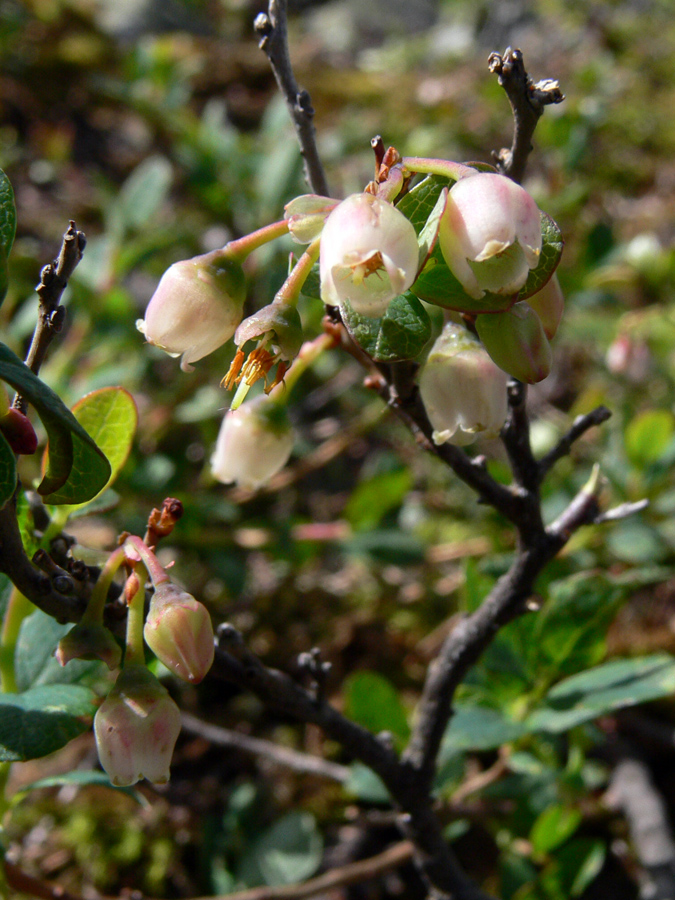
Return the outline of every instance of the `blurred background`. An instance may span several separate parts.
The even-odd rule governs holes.
[[[176,361],[145,345],[135,327],[163,271],[173,262],[213,248],[282,216],[284,202],[308,190],[289,117],[251,27],[262,3],[230,0],[0,0],[0,162],[14,185],[19,216],[9,292],[0,313],[4,340],[22,355],[35,325],[38,271],[55,256],[70,218],[88,235],[86,254],[67,289],[68,324],[41,375],[69,404],[102,385],[120,384],[132,392],[141,414],[137,442],[119,481],[114,509],[71,522],[69,529],[91,552],[112,547],[120,530],[143,534],[148,512],[168,495],[182,499],[186,514],[162,552],[180,582],[209,606],[216,621],[232,621],[266,663],[292,671],[298,654],[318,644],[334,667],[328,687],[337,704],[375,730],[388,728],[403,741],[423,675],[456,613],[474,606],[506,567],[515,536],[436,460],[420,454],[411,437],[362,384],[363,371],[347,356],[330,352],[305,376],[291,406],[298,437],[291,465],[256,496],[212,482],[207,466],[228,396],[218,387],[233,354],[226,346],[184,374]],[[673,391],[675,327],[675,20],[669,0],[503,0],[297,0],[291,6],[290,39],[297,81],[311,93],[320,147],[335,198],[360,190],[373,175],[370,139],[378,133],[403,154],[484,161],[511,140],[511,109],[486,64],[489,53],[519,46],[533,79],[558,78],[567,100],[547,110],[537,130],[525,185],[562,229],[567,244],[558,274],[568,303],[551,376],[531,392],[535,451],[549,450],[574,416],[605,403],[614,413],[607,426],[589,432],[547,482],[543,503],[549,520],[565,506],[600,461],[609,504],[649,497],[649,510],[613,526],[580,531],[540,585],[543,597],[580,572],[602,579],[608,602],[596,611],[584,661],[675,650],[675,504]],[[264,868],[271,848],[290,840],[300,861],[288,881],[381,850],[396,835],[379,787],[357,768],[348,787],[300,775],[185,733],[179,743],[170,786],[127,794],[72,786],[31,791],[19,801],[9,823],[13,855],[25,867],[87,898],[137,888],[151,896],[190,897],[284,879]],[[602,803],[612,764],[606,736],[629,726],[612,717],[564,736],[530,737],[517,748],[530,761],[466,808],[449,833],[466,867],[506,900],[601,895],[638,896],[625,822]],[[270,717],[255,699],[208,680],[200,689],[183,688],[181,704],[204,719],[348,763],[320,734]],[[504,653],[484,660],[467,692],[513,709],[538,690],[535,676],[516,677],[506,635]],[[290,241],[259,251],[248,266],[250,311],[269,302],[285,276]],[[582,808],[572,852],[533,839],[533,825],[552,803]],[[14,767],[14,787],[96,761],[90,734],[51,759]],[[470,774],[492,765],[497,751],[489,742],[449,754],[438,791],[447,798]],[[330,900],[425,896],[411,868],[329,896]],[[657,742],[646,749],[651,771],[669,803],[675,799],[671,748]],[[300,308],[308,335],[320,328],[321,306],[306,298]],[[675,725],[675,705],[665,701],[647,713],[665,727]],[[484,445],[493,472],[508,474],[498,446]]]

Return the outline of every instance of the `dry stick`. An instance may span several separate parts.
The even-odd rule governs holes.
[[[57,885],[52,885],[36,878],[23,871],[16,865],[5,859],[3,865],[8,886],[18,893],[40,900],[83,900],[83,898],[72,894]]]
[[[264,757],[277,764],[297,772],[317,775],[343,783],[349,779],[351,771],[348,767],[305,753],[281,746],[271,741],[251,737],[242,733],[207,723],[188,713],[182,712],[183,729],[202,737],[215,745],[237,749],[249,754]]]
[[[306,178],[313,191],[317,194],[325,196],[329,195],[327,182],[316,144],[316,136],[313,124],[314,111],[309,93],[304,90],[300,90],[295,79],[290,59],[287,30],[287,0],[269,0],[268,13],[261,13],[255,18],[254,27],[260,38],[259,45],[268,58],[280,91],[288,106],[296,131],[301,153],[304,158]]]
[[[80,261],[86,244],[86,238],[83,232],[77,230],[75,222],[71,220],[68,229],[65,233],[60,253],[54,261],[44,266],[41,271],[40,282],[36,289],[40,300],[38,320],[25,364],[37,375],[45,358],[49,346],[54,336],[62,330],[65,317],[65,307],[60,306],[60,301],[69,279]],[[24,412],[27,406],[25,399],[17,395],[14,400],[14,406]]]
[[[276,887],[261,887],[241,891],[216,898],[195,898],[195,900],[305,900],[331,890],[368,880],[408,862],[414,854],[414,847],[410,841],[401,841],[376,856],[337,868],[301,884],[295,884]]]

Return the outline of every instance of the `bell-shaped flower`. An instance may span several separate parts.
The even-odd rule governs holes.
[[[438,239],[446,263],[468,294],[475,299],[480,299],[488,292],[502,295],[516,294],[526,282],[529,271],[538,265],[542,246],[541,220],[539,210],[531,196],[520,186],[505,176],[493,173],[479,173],[458,180],[450,189],[447,204],[440,223]]]
[[[477,332],[485,348],[494,362],[504,371],[523,382],[533,384],[543,380],[548,376],[552,363],[552,354],[549,342],[540,319],[528,302],[522,301],[513,305],[507,312],[477,315],[475,322]]]
[[[269,481],[286,463],[293,449],[294,436],[283,405],[265,396],[260,396],[236,409],[228,411],[221,425],[214,453],[211,460],[211,470],[217,480],[224,483],[235,482],[244,488],[255,489]]]
[[[369,193],[362,193],[349,196],[333,210],[326,221],[321,237],[320,264],[321,298],[327,305],[338,306],[348,301],[355,313],[370,317],[377,317],[384,314],[391,300],[408,289],[417,277],[419,250],[415,231],[409,220],[391,204]]]
[[[59,663],[64,666],[72,659],[92,660],[100,659],[112,670],[119,666],[122,654],[121,648],[109,630],[100,624],[89,622],[81,622],[73,627],[59,642],[55,655]]]
[[[170,582],[164,582],[156,586],[144,628],[144,637],[147,644],[168,669],[184,680],[193,684],[199,683],[210,669],[214,659],[214,637],[210,615],[204,606],[191,595]]]
[[[426,412],[434,430],[433,439],[436,444],[448,442],[461,446],[471,443],[479,436],[496,437],[506,418],[507,410],[506,374],[495,365],[481,345],[464,327],[448,322],[434,344],[418,376],[419,388]]]
[[[192,363],[211,353],[231,338],[241,320],[245,291],[244,273],[240,263],[224,250],[217,250],[186,260],[176,262],[165,272],[147,307],[144,319],[137,322],[137,326],[149,342],[161,348],[173,356],[182,356],[181,367],[184,371],[192,371]]]
[[[121,671],[114,686],[97,712],[94,721],[95,736],[100,763],[115,786],[131,785],[143,778],[158,784],[167,783],[170,775],[170,764],[175,744],[181,729],[181,719],[179,709],[159,681],[143,665],[129,665]]]

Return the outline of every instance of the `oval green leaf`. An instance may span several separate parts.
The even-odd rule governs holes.
[[[392,299],[384,316],[372,318],[356,314],[347,300],[341,308],[343,321],[354,340],[373,360],[381,362],[393,362],[416,358],[431,338],[431,322],[428,314],[418,299],[412,293],[408,292]]]

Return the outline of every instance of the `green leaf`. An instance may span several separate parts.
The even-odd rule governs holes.
[[[11,249],[13,245],[16,229],[16,213],[13,190],[9,179],[4,171],[0,170],[0,304],[4,299],[8,284],[8,261]]]
[[[370,531],[377,527],[386,513],[400,505],[412,487],[413,477],[409,468],[380,473],[356,486],[344,510],[344,516],[355,530]]]
[[[247,884],[263,881],[266,885],[273,886],[296,883],[311,877],[319,867],[323,854],[323,840],[312,814],[293,811],[284,816],[263,833],[242,861],[240,876]]]
[[[578,828],[583,818],[581,812],[577,809],[564,806],[560,804],[556,804],[547,808],[539,815],[531,829],[529,837],[535,852],[542,854],[548,853],[569,839]]]
[[[525,284],[518,294],[518,300],[524,300],[536,293],[547,283],[560,262],[564,246],[564,242],[559,228],[553,219],[545,213],[540,211],[542,231],[542,248],[538,265],[529,274]]]
[[[520,738],[527,730],[523,724],[507,717],[499,710],[490,707],[466,704],[468,705],[457,705],[444,735],[440,755],[441,762],[460,751],[478,751],[489,750]]]
[[[355,313],[347,300],[342,308],[344,323],[357,344],[374,360],[380,362],[393,362],[416,358],[431,338],[432,329],[429,316],[419,300],[410,291],[391,300],[384,316],[372,318]]]
[[[42,757],[59,749],[90,727],[92,718],[95,712],[95,694],[87,688],[77,685],[48,685],[34,688],[19,694],[0,694],[0,761],[22,761]]]
[[[559,683],[548,692],[541,707],[530,714],[525,723],[528,729],[533,731],[540,730],[557,733],[565,731],[615,710],[672,695],[675,691],[675,658],[665,654],[654,654],[650,656],[613,660],[568,678]]]
[[[171,163],[164,157],[156,155],[146,159],[138,165],[124,183],[113,206],[110,210],[110,219],[113,230],[141,229],[155,216],[168,194],[173,178]]]
[[[6,381],[27,399],[43,422],[48,435],[50,451],[45,474],[37,490],[48,503],[81,503],[96,495],[107,482],[110,474],[110,465],[104,455],[56,394],[43,382],[4,344],[0,344],[0,379]]]
[[[391,797],[385,785],[378,775],[362,763],[354,762],[350,767],[350,774],[344,785],[345,790],[362,801],[368,803],[387,804],[391,803]]]
[[[670,443],[675,432],[675,425],[672,412],[665,410],[646,410],[633,418],[627,426],[624,435],[624,440],[627,456],[634,467],[641,468],[658,461]]]
[[[412,188],[397,204],[397,209],[403,213],[411,222],[418,235],[422,232],[434,209],[444,188],[450,188],[455,182],[445,177],[434,175],[429,175]]]
[[[40,610],[35,610],[21,624],[15,652],[15,675],[18,688],[23,691],[33,687],[50,684],[74,684],[91,677],[102,668],[102,663],[98,661],[71,660],[66,666],[61,666],[53,655],[60,639],[72,628],[72,624],[60,624],[50,616]]]
[[[400,700],[397,690],[386,678],[375,672],[365,670],[354,673],[344,682],[346,713],[357,722],[374,733],[387,731],[402,740],[406,740],[410,731],[405,710]]]
[[[0,432],[0,509],[2,509],[7,502],[13,495],[16,488],[17,480],[16,458],[13,451],[5,437]],[[0,390],[4,390],[1,385]]]
[[[129,787],[120,787],[112,785],[107,773],[97,770],[74,770],[61,775],[46,777],[20,787],[20,793],[24,794],[30,791],[43,788],[60,787],[68,785],[85,786],[93,785],[108,788],[114,791],[121,792],[132,798],[141,806],[149,809],[150,805],[143,795],[133,788]]]
[[[572,841],[561,849],[546,867],[540,877],[541,885],[544,890],[544,896],[558,900],[580,896],[597,875],[602,867],[607,849],[603,842],[589,838],[579,838]]]
[[[111,471],[108,481],[99,492],[98,496],[113,483],[127,459],[132,445],[138,421],[138,415],[135,401],[129,392],[120,387],[105,387],[87,394],[73,406],[72,411],[77,420],[105,455],[110,463]]]

